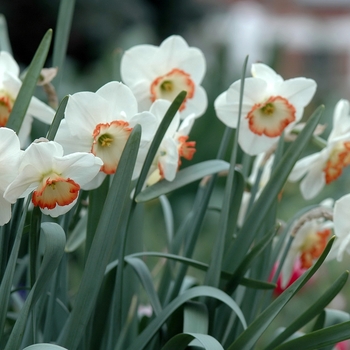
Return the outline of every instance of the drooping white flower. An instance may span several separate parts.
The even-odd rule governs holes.
[[[322,190],[325,185],[330,183],[337,179],[342,173],[344,167],[350,165],[350,108],[348,100],[340,100],[336,105],[333,116],[333,128],[328,138],[326,147],[319,152],[310,155],[303,158],[296,163],[288,179],[293,182],[303,178],[300,184],[300,189],[302,194],[305,199],[310,199],[315,197]]]
[[[86,184],[94,178],[99,171],[103,163],[99,158],[90,153],[78,152],[64,156],[62,146],[55,141],[33,143],[25,150],[19,167],[19,171],[16,177],[7,188],[4,194],[4,198],[13,204],[18,198],[25,197],[33,191],[32,197],[32,201],[35,206],[39,206],[42,212],[53,217],[56,217],[65,213],[73,207],[77,200],[79,191],[82,185]]]
[[[187,96],[180,108],[180,114],[182,119],[193,113],[198,117],[204,113],[207,107],[207,96],[205,91],[201,85],[206,69],[205,59],[203,53],[197,48],[190,47],[182,37],[174,35],[169,37],[161,43],[159,47],[151,45],[137,45],[126,51],[121,60],[121,73],[122,79],[131,89],[139,102],[139,111],[148,110],[153,102],[158,99],[165,99],[172,102],[177,95],[183,90],[187,91]]]
[[[195,119],[195,115],[193,114],[189,116],[180,123],[180,118],[179,113],[176,113],[161,143],[150,170],[149,176],[147,180],[147,185],[151,185],[163,179],[169,181],[173,181],[181,164],[181,158],[191,160],[195,152],[195,142],[187,140]],[[165,100],[157,100],[152,105],[150,110],[157,118],[159,124],[170,105],[170,102]]]
[[[3,126],[0,130],[0,226],[8,223],[11,217],[11,203],[3,197],[5,191],[8,185],[14,180],[18,173],[19,164],[23,153],[20,149],[20,143],[18,138],[15,132]]]
[[[242,111],[239,134],[239,144],[245,152],[251,155],[256,155],[266,151],[276,143],[284,130],[289,131],[293,126],[297,122],[301,119],[305,106],[309,103],[316,90],[316,84],[314,80],[303,78],[297,78],[285,80],[273,70],[269,67],[262,63],[252,64],[252,77],[245,79],[243,96]],[[239,104],[241,80],[233,83],[228,90],[218,96],[214,103],[216,112],[219,119],[228,126],[236,129],[238,122]]]
[[[4,51],[0,51],[0,127],[4,127],[6,124],[22,84],[21,80],[19,78],[19,66],[10,54]],[[30,131],[32,119],[33,116],[47,124],[51,124],[55,113],[53,109],[35,97],[32,97],[19,134],[22,145],[24,143]]]
[[[123,150],[129,136],[133,128],[136,124],[140,124],[142,128],[141,142],[140,147],[145,147],[152,139],[154,135],[158,124],[156,118],[149,112],[137,113],[137,101],[130,89],[124,84],[117,82],[110,82],[100,88],[96,93],[90,92],[79,92],[70,96],[67,105],[65,113],[65,117],[61,122],[55,140],[63,146],[66,154],[79,151],[82,152],[90,152],[102,159],[103,163],[101,170],[97,177],[90,183],[86,184],[83,188],[90,189],[98,187],[102,182],[106,175],[115,173]]]

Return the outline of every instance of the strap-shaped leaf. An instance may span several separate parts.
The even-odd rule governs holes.
[[[229,346],[227,350],[249,350],[253,349],[256,342],[277,315],[288,302],[302,287],[309,280],[322,264],[330,250],[334,242],[335,237],[332,237],[328,243],[325,249],[320,257],[313,266],[288,288],[265,309],[233,343]]]
[[[172,315],[174,311],[189,300],[199,297],[209,297],[214,298],[224,303],[228,306],[235,312],[242,324],[245,329],[246,323],[244,316],[241,311],[239,307],[232,298],[222,291],[216,288],[211,287],[207,286],[198,286],[200,287],[195,287],[185,291],[185,292],[177,297],[165,307],[162,311],[147,327],[135,340],[127,350],[140,350],[145,348],[147,344],[160,328],[167,319]]]
[[[44,36],[37,50],[25,76],[23,83],[15,101],[14,105],[8,120],[6,126],[11,129],[18,133],[22,124],[24,118],[32,97],[42,69],[44,65],[49,49],[51,41],[52,35],[52,30],[48,30]]]
[[[143,261],[138,258],[130,258],[126,257],[125,260],[134,270],[138,276],[146,292],[155,315],[159,314],[162,308],[156,291],[153,284],[151,275],[146,265]]]
[[[102,283],[106,267],[109,261],[119,234],[119,227],[123,225],[123,211],[124,205],[129,197],[129,190],[133,171],[139,147],[141,134],[141,127],[136,125],[130,135],[124,149],[104,205],[94,238],[91,245],[89,254],[87,258],[79,289],[76,296],[74,307],[67,322],[64,327],[58,341],[59,344],[71,350],[76,349],[79,344],[88,322],[94,309],[99,290]]]
[[[208,332],[209,321],[208,310],[205,304],[200,302],[189,301],[185,304],[184,309],[184,319],[183,324],[184,322],[183,331],[185,333],[194,333],[207,334]]]
[[[51,124],[48,132],[46,138],[51,141],[52,139],[53,141],[56,135],[57,131],[61,121],[64,117],[64,114],[66,106],[68,102],[69,97],[67,96],[65,96],[62,100],[56,112],[52,123]]]
[[[211,350],[223,350],[223,348],[217,340],[211,336],[205,334],[195,333],[188,333],[184,333],[178,334],[168,341],[162,349],[163,350],[185,350],[189,344],[199,346],[204,349]]]
[[[59,10],[56,29],[55,34],[53,52],[53,66],[58,68],[58,73],[54,80],[54,84],[57,90],[58,89],[62,76],[65,57],[68,44],[70,31],[73,15],[75,3],[75,0],[61,0]]]
[[[310,333],[293,340],[286,342],[275,348],[275,350],[282,350],[299,349],[308,350],[321,349],[327,346],[335,344],[344,340],[350,339],[350,321],[345,322]]]
[[[161,195],[169,193],[175,190],[193,182],[201,179],[206,176],[214,174],[219,172],[229,170],[229,163],[222,160],[209,160],[199,163],[195,164],[179,171],[176,176],[174,180],[171,182],[164,180],[161,181],[152,186],[148,187],[140,193],[136,198],[136,202],[143,202],[151,200],[157,198]]]
[[[19,349],[27,322],[28,316],[33,307],[46,289],[47,285],[51,279],[53,273],[56,269],[61,259],[64,252],[66,237],[62,227],[55,223],[50,223],[42,223],[41,227],[45,238],[45,249],[42,262],[39,270],[37,279],[26,300],[13,328],[9,339],[6,346],[5,350]]]
[[[5,273],[1,282],[0,289],[0,306],[1,304],[0,313],[0,338],[1,340],[4,328],[7,313],[9,300],[17,261],[22,235],[26,217],[28,207],[31,199],[28,198],[22,214],[18,228],[16,234],[14,243],[12,249],[11,254],[6,267]]]
[[[287,339],[294,333],[310,321],[322,311],[333,299],[340,291],[342,289],[348,278],[349,272],[345,271],[332,285],[332,286],[327,289],[317,301],[313,304],[303,313],[291,324],[268,345],[265,350],[271,350],[273,349]]]

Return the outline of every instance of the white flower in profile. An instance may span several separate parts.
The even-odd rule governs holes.
[[[303,114],[304,108],[311,100],[316,90],[316,84],[314,80],[303,78],[297,78],[285,80],[267,65],[260,63],[252,65],[251,73],[253,77],[245,79],[243,96],[242,111],[239,134],[239,143],[241,147],[247,154],[256,155],[266,151],[276,143],[284,130],[289,131],[293,128],[293,125],[301,119]],[[228,90],[217,97],[214,104],[217,116],[223,123],[232,128],[236,128],[238,124],[239,104],[241,80],[233,83]]]
[[[7,188],[4,194],[4,198],[13,204],[18,198],[25,197],[33,191],[32,198],[32,202],[34,206],[38,206],[43,213],[55,217],[63,214],[70,210],[76,203],[81,186],[92,180],[99,171],[103,163],[99,158],[90,153],[77,152],[64,156],[62,146],[56,142],[52,141],[48,142],[33,142],[24,152],[18,174]]]
[[[342,99],[336,105],[333,116],[333,128],[328,138],[326,147],[319,152],[307,156],[299,160],[295,165],[289,177],[289,181],[297,181],[303,178],[300,184],[300,189],[302,194],[305,199],[310,199],[315,197],[322,190],[325,185],[329,184],[338,178],[342,173],[344,167],[350,165],[350,106],[347,100]]]
[[[182,37],[174,35],[169,37],[161,43],[159,47],[152,45],[138,45],[133,47],[126,51],[121,60],[121,74],[123,82],[129,86],[135,95],[138,101],[140,111],[148,110],[153,102],[158,99],[164,99],[172,102],[181,91],[185,90],[187,95],[180,108],[180,116],[183,119],[193,113],[198,117],[204,113],[207,107],[207,96],[205,91],[201,85],[206,69],[206,63],[203,53],[197,48],[190,47]]]
[[[149,112],[138,113],[136,98],[127,86],[118,82],[110,82],[100,88],[96,93],[90,92],[79,92],[69,96],[64,118],[61,123],[56,135],[55,140],[62,145],[66,154],[77,152],[90,152],[102,159],[103,163],[100,172],[93,181],[85,185],[82,189],[90,189],[97,188],[102,182],[106,175],[115,173],[124,147],[131,132],[136,124],[140,124],[142,128],[141,142],[140,147],[146,147],[152,139],[155,133],[158,124],[156,118]],[[140,151],[140,157],[144,153]]]
[[[22,84],[21,80],[19,78],[19,66],[10,54],[5,51],[0,51],[0,127],[4,127],[6,124]],[[47,124],[51,124],[55,113],[53,109],[35,97],[32,97],[19,134],[22,145],[29,134],[33,116]]]
[[[350,203],[350,194],[347,194],[339,199],[335,202],[333,215],[334,227],[334,232],[336,236],[336,239],[328,256],[326,257],[329,259],[335,258],[339,261],[342,261],[345,252],[350,254],[350,217],[349,213]]]
[[[8,223],[11,217],[11,203],[3,197],[5,191],[8,185],[14,180],[18,173],[19,166],[23,151],[20,150],[20,143],[16,133],[12,130],[5,127],[1,127],[0,130],[0,226]]]
[[[152,164],[146,184],[150,186],[163,179],[169,181],[173,181],[181,164],[181,157],[191,161],[195,152],[195,142],[191,141],[187,141],[196,116],[193,114],[184,119],[180,125],[180,114],[177,112],[174,117],[167,130]],[[151,107],[150,112],[155,115],[160,123],[170,105],[170,102],[165,100],[156,100]]]

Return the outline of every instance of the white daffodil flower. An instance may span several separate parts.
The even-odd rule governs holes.
[[[8,185],[14,180],[18,173],[19,166],[23,151],[20,150],[20,143],[18,138],[15,132],[3,126],[0,130],[0,226],[8,223],[11,217],[11,203],[3,197],[5,191]]]
[[[181,158],[191,160],[195,152],[195,142],[187,140],[196,116],[193,114],[184,119],[180,126],[180,117],[179,113],[176,113],[161,143],[150,170],[148,178],[146,182],[149,186],[163,179],[169,181],[173,181],[181,163]],[[170,105],[170,102],[165,100],[157,100],[152,105],[150,111],[157,119],[159,124],[160,123]]]
[[[142,128],[142,132],[140,148],[146,147],[152,139],[154,135],[158,124],[156,118],[149,112],[138,113],[136,98],[127,86],[119,82],[110,82],[100,88],[96,93],[90,92],[79,92],[70,96],[67,105],[65,113],[65,117],[61,122],[55,140],[62,145],[66,154],[77,152],[90,152],[102,159],[103,163],[101,170],[97,177],[83,187],[85,189],[90,189],[97,188],[102,182],[106,175],[115,173],[123,150],[129,136],[133,128],[136,124],[140,124]],[[144,152],[140,152],[141,157]]]
[[[203,53],[197,48],[190,47],[182,37],[174,35],[163,41],[159,47],[151,45],[137,45],[126,51],[121,60],[121,74],[123,82],[131,88],[138,101],[140,111],[148,110],[153,102],[158,99],[164,99],[172,102],[181,91],[185,90],[187,95],[180,108],[180,116],[183,119],[193,113],[198,117],[204,113],[207,107],[207,96],[205,91],[201,85],[206,69],[206,63]]]
[[[302,118],[304,108],[311,100],[316,90],[316,84],[314,80],[303,78],[297,78],[285,80],[267,65],[260,63],[252,64],[252,77],[245,79],[243,96],[242,111],[239,134],[239,143],[241,147],[247,154],[254,155],[267,151],[272,146],[276,143],[284,130],[289,131],[293,126],[297,122]],[[232,128],[236,128],[238,123],[239,104],[241,80],[233,83],[228,90],[217,97],[214,104],[217,116],[223,123]]]
[[[103,165],[102,160],[90,153],[77,152],[64,156],[62,146],[56,142],[52,141],[48,142],[40,142],[32,143],[24,152],[17,176],[10,184],[7,188],[4,194],[4,198],[13,204],[18,198],[25,197],[33,191],[32,200],[34,206],[39,206],[43,213],[55,217],[63,214],[70,210],[76,203],[81,186],[92,180],[100,170]]]
[[[10,54],[5,51],[0,51],[0,127],[5,127],[22,84],[21,80],[19,78],[19,66]],[[35,97],[32,97],[25,117],[19,133],[19,137],[23,146],[30,132],[33,115],[39,120],[47,124],[51,124],[55,113],[53,109]]]
[[[322,190],[325,185],[330,183],[338,178],[342,173],[343,168],[350,165],[350,108],[348,100],[340,100],[336,105],[333,116],[333,128],[328,138],[326,147],[319,152],[310,155],[303,158],[296,163],[289,177],[289,181],[295,182],[303,178],[300,184],[300,189],[302,194],[305,199],[312,199]]]

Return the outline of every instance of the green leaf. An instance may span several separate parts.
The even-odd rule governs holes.
[[[145,290],[148,297],[154,313],[157,315],[160,313],[162,308],[156,291],[153,284],[152,277],[146,265],[141,259],[135,258],[125,257],[125,261],[132,267],[138,276]]]
[[[37,50],[25,76],[24,80],[16,99],[12,110],[8,120],[6,126],[7,127],[13,130],[18,134],[32,97],[42,69],[44,65],[49,49],[51,41],[52,35],[52,30],[48,30],[44,36]]]
[[[307,144],[314,130],[318,123],[324,107],[320,106],[313,114],[304,128],[298,136],[296,140],[291,144],[281,160],[272,174],[268,182],[253,207],[244,223],[240,233],[235,241],[234,248],[231,253],[234,258],[231,265],[232,271],[235,271],[245,257],[257,233],[270,209],[275,202],[278,195],[286,181],[295,163],[298,159],[302,151]]]
[[[187,92],[185,91],[181,91],[174,100],[171,104],[167,111],[158,128],[151,144],[145,160],[136,185],[134,195],[134,199],[139,194],[145,182],[150,168],[161,143],[166,132],[177,111],[178,111],[186,96]]]
[[[85,240],[86,238],[86,229],[88,218],[88,216],[86,212],[79,221],[69,236],[66,244],[65,251],[68,253],[75,251]]]
[[[208,334],[208,328],[209,322],[207,306],[203,303],[190,301],[185,304],[184,309],[184,322],[183,333],[193,333]]]
[[[223,348],[217,340],[211,336],[205,334],[193,333],[181,333],[183,334],[178,334],[168,341],[162,349],[163,350],[185,350],[189,344],[193,341],[192,345],[200,346],[201,348],[209,350],[223,350]]]
[[[217,287],[219,286],[220,278],[220,273],[222,266],[225,245],[229,227],[230,217],[232,213],[232,209],[233,197],[237,195],[238,191],[242,197],[244,185],[244,179],[242,175],[239,178],[240,182],[236,180],[237,177],[235,169],[237,156],[239,133],[241,118],[246,69],[248,60],[247,56],[243,66],[240,90],[238,118],[235,137],[231,154],[230,165],[226,183],[222,207],[220,218],[218,231],[215,236],[215,240],[212,252],[208,271],[205,278],[205,284]]]
[[[242,332],[240,336],[229,346],[227,350],[251,350],[257,341],[276,316],[289,301],[302,287],[309,280],[322,264],[330,250],[334,242],[335,237],[332,237],[328,243],[325,249],[320,257],[313,266],[279,296],[252,322],[246,330]]]
[[[345,322],[310,333],[293,340],[286,342],[275,348],[275,350],[287,350],[294,349],[311,350],[320,349],[330,345],[333,345],[344,340],[350,339],[350,321]]]
[[[211,297],[219,300],[229,306],[236,314],[240,320],[244,328],[246,327],[246,323],[243,315],[240,310],[238,306],[232,298],[222,291],[216,288],[211,287],[207,286],[199,286],[187,290],[183,293],[177,297],[165,307],[157,317],[151,321],[151,322],[139,336],[135,340],[127,350],[140,350],[145,348],[147,344],[160,328],[163,324],[173,313],[178,308],[189,300],[199,297]]]
[[[42,223],[41,227],[44,234],[41,236],[45,238],[45,249],[42,262],[39,270],[37,279],[26,300],[13,328],[6,346],[5,350],[19,349],[27,322],[29,314],[35,304],[46,290],[46,288],[63,255],[66,238],[62,227],[55,223],[48,223]]]
[[[331,287],[326,290],[318,300],[314,303],[293,322],[266,347],[266,350],[273,349],[278,345],[290,337],[294,333],[310,321],[322,311],[333,299],[340,291],[346,283],[349,273],[350,272],[344,272],[332,285]]]
[[[59,106],[56,112],[52,123],[51,124],[48,132],[46,138],[50,141],[54,140],[55,136],[56,136],[57,130],[59,126],[62,119],[64,118],[64,114],[66,106],[68,102],[69,97],[67,96],[65,96],[59,105]]]
[[[229,169],[229,163],[222,160],[209,160],[199,163],[195,164],[179,171],[176,176],[174,180],[171,182],[164,180],[161,181],[152,186],[148,187],[136,196],[136,202],[143,202],[151,200],[175,190],[195,181],[199,180],[206,176],[214,174],[219,172],[224,171]]]
[[[0,339],[3,339],[3,335],[4,327],[8,309],[8,305],[12,287],[14,274],[15,272],[17,259],[19,251],[25,220],[28,208],[31,198],[29,197],[24,208],[18,228],[16,234],[10,257],[8,261],[4,275],[0,285],[0,306],[1,304],[0,313]]]
[[[106,267],[115,248],[115,244],[120,234],[119,230],[123,223],[123,213],[124,205],[128,200],[130,195],[129,190],[133,171],[139,147],[141,134],[141,127],[136,125],[130,135],[124,149],[104,205],[103,210],[97,228],[95,236],[92,242],[89,254],[87,258],[79,289],[75,298],[75,304],[58,340],[59,344],[66,347],[70,350],[77,349],[88,322],[94,309],[99,290],[103,280]]]
[[[46,343],[40,343],[42,344],[37,344],[29,346],[23,349],[24,350],[67,350],[67,349],[57,345]]]
[[[65,58],[68,44],[74,9],[75,4],[75,0],[61,0],[60,3],[59,11],[56,28],[53,49],[53,66],[58,68],[57,75],[54,80],[54,84],[57,90],[61,81],[63,72]]]

